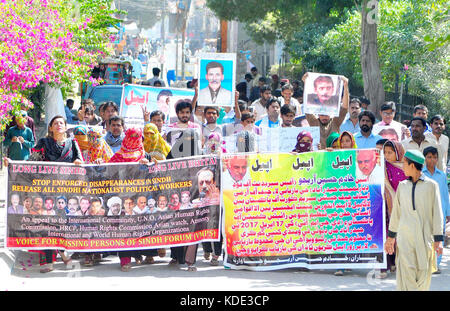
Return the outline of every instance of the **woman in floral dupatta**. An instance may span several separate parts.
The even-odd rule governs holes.
[[[101,131],[94,128],[89,128],[87,132],[88,141],[86,161],[87,164],[100,164],[109,162],[109,161],[113,155],[113,153],[110,147],[106,142]],[[92,266],[96,263],[100,262],[101,258],[102,252],[85,252],[85,257],[84,266]]]
[[[125,132],[125,136],[122,142],[121,148],[114,155],[108,162],[114,163],[129,162],[138,162],[145,158],[145,153],[144,146],[142,140],[142,130],[134,128],[130,128]]]
[[[86,161],[88,164],[92,164],[97,163],[95,164],[107,163],[114,155],[110,147],[105,140],[101,131],[93,128],[90,128],[87,135],[89,144],[88,145],[88,153]]]
[[[337,140],[337,150],[342,149],[356,149],[357,147],[353,134],[347,131],[343,131]],[[339,276],[343,276],[345,271],[347,271],[344,269],[339,269],[335,271],[334,275]],[[331,151],[334,149],[328,149]]]
[[[225,142],[222,137],[222,135],[216,132],[212,132],[207,138],[204,144],[204,151],[203,149],[204,154],[215,154],[220,156],[222,154],[227,152],[225,146]]]

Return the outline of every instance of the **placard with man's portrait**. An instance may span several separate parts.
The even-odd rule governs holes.
[[[235,99],[234,97],[236,80],[235,82],[236,54],[234,53],[205,53],[200,55],[199,68],[199,82],[198,105],[203,106],[233,107]]]
[[[344,83],[338,75],[333,75],[317,73],[308,73],[308,74],[305,80],[304,93],[304,112],[308,114],[323,115],[328,115],[331,117],[338,116],[341,102]]]

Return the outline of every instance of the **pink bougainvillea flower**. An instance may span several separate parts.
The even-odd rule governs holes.
[[[14,114],[21,109],[21,105],[31,106],[33,105],[27,98],[33,88],[44,82],[61,87],[70,87],[77,82],[88,82],[86,76],[97,62],[100,53],[112,52],[107,32],[103,33],[89,28],[94,16],[82,16],[78,20],[73,18],[66,6],[67,2],[63,0],[1,0],[0,17],[0,77],[0,129],[4,128]],[[93,51],[91,41],[94,37],[97,48]]]

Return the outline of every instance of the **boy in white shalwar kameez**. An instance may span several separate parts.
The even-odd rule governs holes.
[[[432,273],[436,268],[436,255],[442,254],[443,229],[442,231],[443,216],[441,208],[439,188],[437,183],[421,173],[425,160],[423,154],[416,150],[410,150],[405,153],[403,164],[403,169],[408,179],[401,182],[398,187],[394,202],[389,226],[388,237],[385,244],[385,250],[388,254],[392,254],[396,243],[396,271],[397,290],[429,290],[430,286]]]

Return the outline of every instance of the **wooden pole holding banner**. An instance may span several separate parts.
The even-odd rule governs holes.
[[[221,20],[220,23],[220,35],[221,41],[220,52],[225,53],[223,52],[227,52],[227,44],[228,26],[228,22],[225,20]]]

